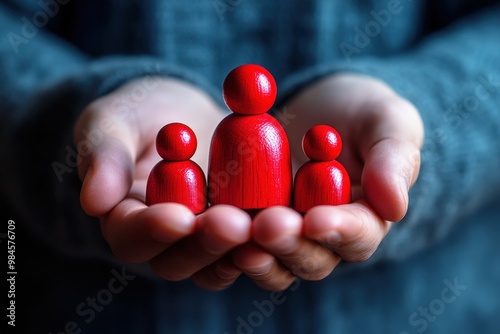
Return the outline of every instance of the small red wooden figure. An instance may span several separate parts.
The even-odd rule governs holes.
[[[231,71],[226,78],[223,85],[223,97],[226,104],[233,113],[225,118],[218,126],[215,131],[211,142],[208,181],[208,196],[211,204],[230,204],[246,210],[261,209],[275,205],[289,206],[291,204],[292,182],[291,160],[288,140],[284,130],[275,118],[266,113],[274,104],[277,92],[275,80],[271,74],[263,67],[251,64],[246,64],[238,67]]]
[[[339,162],[335,160],[339,155],[342,148],[342,144],[340,136],[336,130],[329,126],[323,125],[318,125],[310,129],[305,135],[302,143],[304,152],[310,160],[300,167],[295,176],[294,193],[294,209],[299,212],[304,213],[314,206],[321,205],[336,205],[347,204],[351,202],[351,188],[349,176],[346,170]]]
[[[150,174],[147,182],[146,197],[146,204],[151,205],[164,202],[173,202],[182,204],[188,207],[193,213],[197,214],[203,212],[206,208],[207,204],[206,193],[206,181],[205,176],[201,168],[194,162],[190,160],[197,148],[197,140],[193,131],[186,125],[179,123],[172,123],[164,126],[159,132],[156,138],[156,148],[160,156],[164,159],[155,165]]]

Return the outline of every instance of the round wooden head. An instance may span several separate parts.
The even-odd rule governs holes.
[[[156,138],[156,148],[159,154],[164,160],[171,161],[178,161],[189,160],[195,153],[197,146],[197,140],[195,135],[191,128],[181,123],[170,123],[161,128]]]
[[[342,147],[342,142],[339,133],[333,128],[326,125],[317,125],[308,130],[303,139],[302,145],[304,152],[309,159],[313,161],[330,161],[336,159],[340,154]]]
[[[276,83],[271,73],[261,66],[253,64],[246,64],[233,69],[227,76],[223,85],[223,98],[228,108],[236,114],[251,115],[256,115],[264,113],[271,109],[275,101],[277,93]]]

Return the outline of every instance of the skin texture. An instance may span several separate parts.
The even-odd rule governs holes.
[[[408,206],[408,191],[417,179],[420,163],[420,148],[423,138],[423,126],[417,110],[380,81],[364,76],[342,74],[328,77],[301,92],[285,106],[282,122],[289,139],[296,167],[306,160],[301,147],[302,136],[312,125],[325,124],[335,127],[343,139],[343,149],[339,159],[349,172],[353,188],[353,202],[347,205],[314,207],[303,217],[290,208],[272,207],[261,211],[253,220],[242,210],[226,205],[216,205],[197,217],[181,204],[163,203],[147,207],[144,203],[146,179],[151,169],[159,159],[154,146],[155,135],[163,125],[172,122],[181,122],[191,127],[198,137],[198,149],[193,159],[206,169],[211,135],[224,114],[207,96],[192,86],[176,80],[155,78],[156,86],[150,83],[147,97],[131,106],[123,113],[114,112],[115,100],[130,95],[136,85],[144,85],[143,79],[132,81],[89,105],[83,112],[75,127],[75,144],[85,139],[84,132],[99,129],[103,120],[111,120],[112,126],[103,133],[103,140],[92,148],[92,154],[82,155],[79,166],[79,174],[82,180],[81,203],[86,213],[100,218],[103,235],[118,258],[130,262],[149,262],[158,275],[168,280],[180,280],[190,278],[201,287],[218,290],[229,286],[243,273],[264,289],[280,290],[287,288],[296,277],[308,280],[318,280],[328,276],[340,261],[364,261],[372,255],[395,221],[399,221],[405,214]]]

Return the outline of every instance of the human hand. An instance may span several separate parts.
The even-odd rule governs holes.
[[[260,286],[267,289],[285,289],[296,276],[307,279],[320,279],[329,274],[341,259],[351,261],[364,260],[372,254],[389,229],[392,215],[404,215],[407,205],[407,191],[398,198],[391,187],[399,183],[391,183],[399,157],[395,153],[390,160],[384,160],[375,148],[390,139],[398,143],[398,137],[388,137],[364,151],[360,150],[368,141],[354,141],[355,136],[343,137],[345,150],[340,159],[351,174],[355,203],[343,207],[316,207],[303,218],[289,208],[276,207],[263,210],[251,225],[250,218],[243,211],[227,206],[215,206],[196,218],[184,206],[173,204],[160,204],[147,208],[144,204],[145,182],[152,167],[159,159],[154,152],[154,137],[161,126],[174,121],[188,124],[198,135],[200,146],[194,158],[202,167],[206,166],[208,147],[213,130],[223,115],[208,98],[188,85],[175,81],[161,81],[159,87],[151,90],[141,103],[127,106],[125,112],[117,112],[117,102],[130,95],[139,83],[132,82],[89,106],[81,116],[75,128],[75,140],[77,144],[85,140],[84,131],[100,130],[104,120],[111,120],[112,128],[104,134],[99,144],[91,148],[91,154],[83,155],[78,170],[83,181],[81,203],[88,214],[101,217],[103,234],[117,256],[129,262],[149,261],[157,273],[168,280],[178,280],[190,277],[200,286],[211,289],[221,289],[235,281],[242,270]],[[313,86],[295,99],[288,107],[287,114],[296,117],[288,124],[284,124],[289,135],[294,155],[300,162],[300,142],[302,134],[313,125],[321,123],[334,125],[342,133],[358,129],[357,134],[366,130],[373,140],[392,124],[396,127],[398,119],[388,120],[384,118],[399,104],[408,111],[408,121],[400,125],[416,125],[415,137],[407,140],[417,147],[413,170],[407,169],[408,187],[414,182],[418,173],[418,140],[421,135],[421,123],[418,113],[383,84],[372,79],[352,76],[332,77]],[[363,189],[369,194],[376,192],[380,184],[388,188],[387,197],[395,205],[379,214],[364,200]],[[368,173],[367,182],[361,172],[381,159],[392,167],[381,179]],[[357,89],[367,93],[357,97],[356,104],[349,99],[346,89]],[[348,123],[344,113],[351,107],[356,109],[359,121],[352,117]],[[230,260],[226,252],[236,247]],[[366,163],[358,160],[356,153],[365,158]],[[249,237],[252,228],[253,241],[248,243]]]
[[[224,115],[210,98],[194,87],[178,80],[155,77],[145,77],[127,83],[113,92],[91,103],[81,114],[74,129],[75,143],[79,152],[79,175],[82,181],[81,206],[91,216],[100,217],[102,233],[115,255],[126,262],[148,262],[159,275],[168,280],[181,280],[195,275],[207,288],[219,289],[234,281],[241,273],[226,256],[227,251],[250,240],[250,217],[242,211],[228,206],[217,206],[196,217],[184,206],[172,203],[155,204],[149,207],[145,206],[146,181],[153,166],[161,160],[155,149],[155,136],[163,125],[174,122],[181,122],[192,128],[198,139],[198,149],[193,159],[203,168],[207,166],[209,145],[213,131]]]
[[[352,261],[365,261],[373,254],[389,230],[392,223],[403,219],[408,207],[408,191],[417,179],[420,165],[420,149],[423,139],[423,125],[417,110],[407,101],[400,97],[384,83],[369,77],[350,74],[339,74],[327,78],[309,87],[295,97],[284,109],[280,118],[288,135],[296,168],[307,160],[301,149],[302,137],[308,129],[317,124],[326,124],[335,127],[343,138],[343,151],[338,160],[345,166],[351,178],[353,203],[340,206],[319,206],[311,209],[303,218],[290,208],[270,208],[263,211],[254,219],[252,230],[253,242],[236,248],[233,252],[234,263],[246,274],[256,281],[258,285],[266,289],[284,289],[297,277],[310,280],[322,279],[328,275],[341,260]]]

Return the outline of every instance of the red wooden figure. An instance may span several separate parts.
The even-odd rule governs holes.
[[[163,160],[156,164],[152,170],[147,181],[146,198],[146,204],[151,205],[164,202],[173,202],[182,204],[188,207],[193,213],[197,214],[203,212],[206,208],[207,204],[206,193],[206,183],[205,176],[201,168],[194,162],[190,160],[197,148],[197,140],[195,134],[188,126],[180,123],[172,123],[164,126],[159,132],[156,138],[156,149]]]
[[[225,118],[218,126],[215,131],[211,142],[208,181],[208,196],[211,204],[230,204],[246,210],[261,209],[275,205],[291,205],[292,181],[291,161],[289,145],[285,132],[276,119],[266,113],[273,106],[277,94],[275,81],[271,74],[261,66],[248,64],[236,68],[227,75],[223,87],[223,95],[225,103],[233,113]]]
[[[323,125],[318,125],[310,129],[305,135],[303,139],[303,151],[310,160],[300,167],[295,176],[294,193],[294,209],[299,212],[304,213],[314,206],[321,205],[337,205],[346,204],[351,202],[351,188],[349,176],[346,170],[339,162],[335,160],[339,155],[342,148],[342,144],[340,136],[336,130],[329,126]]]

